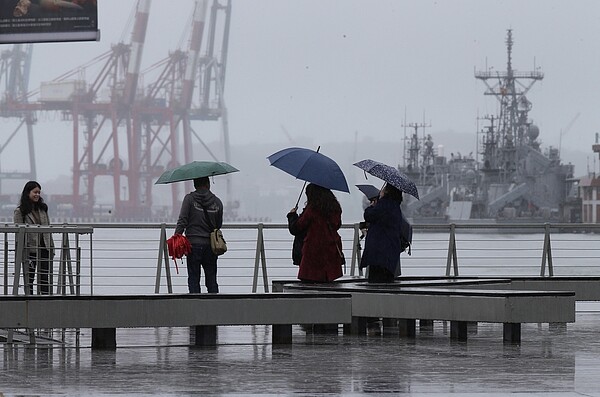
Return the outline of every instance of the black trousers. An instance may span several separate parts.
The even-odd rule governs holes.
[[[49,250],[43,248],[36,251],[40,254],[39,258],[35,255],[30,256],[28,262],[28,282],[26,286],[30,295],[34,295],[34,284],[36,273],[37,275],[38,293],[44,295],[50,294],[52,282],[52,276],[50,271],[51,265]]]

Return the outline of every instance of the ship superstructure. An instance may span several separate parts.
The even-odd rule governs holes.
[[[408,152],[410,161],[400,168],[416,180],[422,192],[421,202],[412,200],[406,203],[406,211],[415,219],[461,220],[474,219],[528,219],[561,220],[562,205],[567,198],[574,169],[572,165],[561,164],[558,149],[550,147],[543,152],[539,140],[540,130],[528,116],[533,106],[526,96],[536,82],[545,77],[538,67],[534,71],[520,72],[513,68],[512,59],[513,38],[512,30],[508,30],[506,39],[507,57],[506,71],[485,70],[475,72],[475,78],[482,81],[486,87],[484,94],[495,97],[498,101],[498,114],[485,116],[486,124],[478,134],[480,162],[473,158],[472,153],[466,156],[452,153],[449,159],[441,153],[435,153],[432,136],[419,140],[410,139]],[[418,164],[414,163],[416,150],[422,154],[431,148],[429,156],[422,155]]]

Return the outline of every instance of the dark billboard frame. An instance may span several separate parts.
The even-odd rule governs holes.
[[[0,44],[48,42],[86,41],[97,41],[101,38],[98,26],[97,0],[0,0]]]

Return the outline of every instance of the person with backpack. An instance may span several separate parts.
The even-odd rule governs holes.
[[[379,199],[371,201],[371,205],[364,210],[364,219],[368,224],[368,231],[366,235],[365,246],[360,265],[361,270],[369,266],[368,277],[368,283],[393,283],[399,262],[400,253],[403,251],[402,234],[403,215],[400,206],[403,197],[401,191],[390,184],[386,184],[380,193]]]

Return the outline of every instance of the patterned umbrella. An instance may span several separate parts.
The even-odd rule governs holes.
[[[417,188],[414,182],[408,178],[405,174],[400,172],[397,168],[393,167],[387,165],[370,159],[367,159],[354,163],[355,166],[397,188],[402,191],[411,195],[418,199],[419,199]]]

